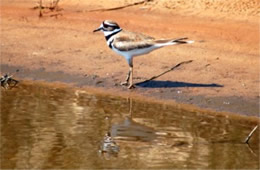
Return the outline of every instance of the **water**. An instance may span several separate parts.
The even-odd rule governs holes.
[[[92,93],[74,88],[40,83],[30,83],[26,82],[11,90],[1,90],[1,169],[8,168],[38,169],[51,168],[59,169],[66,168],[75,169],[120,168],[219,168],[242,168],[259,169],[259,131],[255,132],[250,141],[250,146],[242,143],[249,133],[257,123],[248,119],[236,118],[226,115],[210,114],[178,107],[110,96]]]

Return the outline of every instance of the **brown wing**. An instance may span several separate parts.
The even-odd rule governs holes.
[[[129,51],[135,49],[145,48],[154,45],[154,38],[149,36],[144,35],[139,33],[129,32],[123,31],[121,32],[115,36],[113,44],[114,44],[114,47],[121,51]]]

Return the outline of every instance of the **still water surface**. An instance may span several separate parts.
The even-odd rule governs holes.
[[[234,119],[230,116],[225,116],[201,113],[200,111],[194,111],[183,108],[141,101],[91,93],[83,90],[38,83],[24,83],[11,90],[1,90],[1,169],[8,168],[38,169],[49,168],[93,169],[102,168],[185,168],[242,168],[259,169],[259,131],[254,134],[250,141],[250,147],[242,142],[257,123],[242,119]]]

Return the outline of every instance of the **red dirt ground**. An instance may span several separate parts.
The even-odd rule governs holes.
[[[121,27],[131,31],[142,32],[157,38],[169,38],[188,37],[197,42],[193,44],[167,47],[153,52],[147,55],[134,58],[134,81],[138,82],[156,75],[170,68],[180,62],[193,59],[193,62],[183,66],[158,78],[146,88],[138,87],[130,92],[166,100],[172,100],[196,105],[217,110],[235,112],[258,117],[259,111],[259,13],[260,5],[259,0],[245,0],[241,1],[235,0],[219,1],[201,0],[195,1],[188,0],[182,1],[156,0],[124,9],[102,12],[87,12],[93,9],[116,7],[137,2],[132,0],[122,1],[99,1],[89,0],[85,3],[78,0],[65,0],[60,2],[59,6],[63,10],[56,12],[49,12],[45,10],[42,18],[38,17],[38,10],[31,9],[37,4],[29,0],[19,1],[13,1],[3,0],[1,6],[1,72],[12,72],[16,69],[21,68],[16,77],[50,80],[47,78],[52,76],[52,80],[62,81],[59,75],[53,74],[59,72],[72,76],[80,76],[81,85],[89,85],[120,92],[128,90],[117,85],[125,78],[128,68],[126,61],[108,48],[102,34],[91,32],[98,27],[103,20],[108,19],[117,21]],[[84,78],[88,81],[94,81],[94,85],[89,82],[84,84]],[[54,14],[62,14],[55,17],[51,17]],[[41,75],[43,71],[50,74]],[[224,87],[215,87],[219,85]]]

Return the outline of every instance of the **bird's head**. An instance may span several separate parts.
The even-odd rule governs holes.
[[[117,23],[113,21],[109,20],[106,20],[102,22],[99,28],[95,29],[93,32],[101,31],[104,32],[105,36],[107,34],[112,34],[110,33],[116,32],[120,30],[121,30],[121,29]]]

